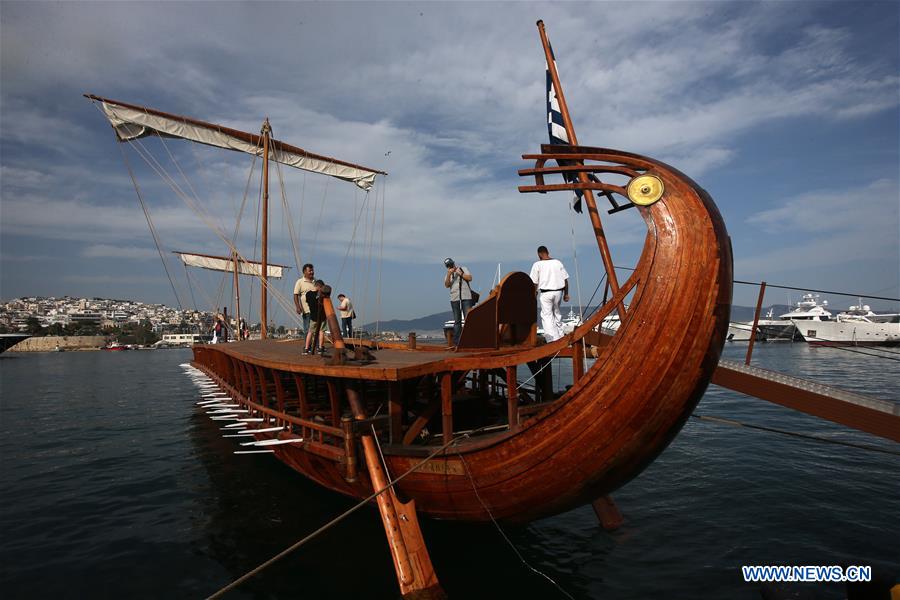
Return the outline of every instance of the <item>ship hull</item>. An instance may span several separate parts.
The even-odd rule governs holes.
[[[286,345],[269,342],[242,342],[220,346],[194,346],[194,365],[209,374],[236,399],[273,422],[289,425],[277,438],[305,437],[303,443],[272,446],[275,456],[299,472],[329,489],[358,498],[368,497],[373,491],[364,469],[355,469],[356,443],[348,424],[340,418],[346,406],[344,389],[353,389],[373,406],[388,404],[389,428],[378,433],[390,477],[405,476],[396,486],[401,497],[415,500],[417,512],[441,519],[484,521],[493,518],[511,522],[526,522],[569,510],[615,490],[637,475],[668,446],[702,397],[724,345],[729,320],[732,273],[730,243],[719,213],[709,196],[685,176],[663,164],[643,157],[604,149],[573,148],[590,152],[600,160],[626,163],[653,173],[665,182],[666,197],[649,207],[638,207],[649,229],[642,256],[632,276],[602,309],[564,339],[542,345],[462,351],[446,356],[432,350],[378,350],[375,363],[331,366],[316,358],[290,354]],[[545,391],[536,411],[515,402],[516,368],[521,365],[538,365],[562,356],[580,360],[582,343],[630,293],[627,312],[614,336],[607,336],[590,349],[598,359],[559,397]],[[505,390],[510,414],[502,430],[466,435],[464,421],[454,421],[454,410],[484,408],[495,399],[489,383],[505,372],[510,375]],[[324,412],[331,411],[328,430],[281,407],[296,400],[309,403],[312,392],[319,394]],[[415,411],[433,427],[442,427],[447,449],[426,460],[441,444],[419,444],[408,436],[417,429],[408,414]],[[421,407],[423,398],[439,401],[431,417]],[[478,319],[473,310],[465,327],[474,327]],[[523,310],[534,312],[532,292]],[[257,439],[274,437],[268,432]]]

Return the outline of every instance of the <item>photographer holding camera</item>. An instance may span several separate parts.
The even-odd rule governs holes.
[[[462,328],[462,321],[474,304],[473,293],[471,287],[472,276],[467,268],[456,264],[452,258],[446,258],[443,263],[447,270],[443,284],[450,290],[450,302],[454,318],[454,330],[453,334],[454,344],[458,344]]]

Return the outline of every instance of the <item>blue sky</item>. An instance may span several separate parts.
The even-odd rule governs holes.
[[[540,243],[565,262],[585,303],[602,272],[586,216],[575,217],[567,208],[569,194],[523,195],[516,191],[521,154],[535,152],[546,139],[543,56],[534,21],[546,22],[580,143],[643,153],[671,163],[705,187],[716,200],[733,240],[736,279],[893,297],[900,297],[900,139],[900,4],[895,2],[295,3],[1,3],[0,8],[0,256],[0,296],[53,295],[120,297],[177,305],[113,135],[100,113],[80,94],[88,92],[254,132],[268,116],[276,137],[317,153],[335,156],[390,172],[367,201],[352,185],[295,172],[282,174],[302,262],[315,261],[318,275],[355,299],[362,320],[411,318],[448,309],[441,260],[450,255],[473,270],[476,288],[486,292],[495,270],[528,270]],[[152,149],[160,161],[171,151],[189,177],[203,210],[231,231],[248,182],[251,157],[172,143]],[[175,249],[220,254],[226,250],[207,224],[130,150],[128,155],[166,252]],[[168,259],[181,304],[207,309],[227,302],[231,284],[215,274],[186,272]],[[643,238],[642,225],[630,210],[605,218],[617,265],[633,266]],[[273,177],[270,261],[295,265],[278,179]],[[246,256],[254,253],[258,174],[250,186],[238,244]],[[735,303],[754,304],[756,289],[737,285]],[[244,306],[258,306],[258,289],[244,282]],[[790,293],[772,290],[766,303],[786,303]],[[832,306],[847,306],[853,299],[829,296]],[[286,297],[291,281],[274,286]],[[275,320],[289,323],[274,303]]]

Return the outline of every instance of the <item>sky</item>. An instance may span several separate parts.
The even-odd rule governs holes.
[[[570,211],[571,193],[519,194],[517,169],[532,166],[521,158],[547,142],[544,59],[535,21],[543,18],[556,56],[567,102],[580,143],[641,153],[671,164],[699,183],[715,199],[731,236],[736,280],[795,286],[797,290],[768,289],[765,304],[795,302],[805,288],[855,293],[876,308],[898,310],[899,303],[869,300],[865,296],[900,298],[900,2],[495,2],[65,3],[2,1],[0,16],[0,299],[37,295],[125,298],[205,310],[231,303],[231,280],[216,273],[184,269],[170,251],[228,253],[215,228],[234,234],[244,256],[258,256],[259,166],[250,156],[171,141],[136,147],[117,143],[103,116],[82,94],[91,93],[257,133],[267,117],[277,138],[308,150],[389,172],[368,196],[349,183],[289,169],[272,169],[269,261],[292,266],[285,279],[274,283],[269,315],[278,323],[293,324],[285,312],[299,263],[315,262],[317,275],[353,299],[362,322],[421,316],[449,309],[442,262],[448,256],[472,270],[475,290],[487,292],[497,271],[528,270],[541,243],[568,266],[574,303],[588,303],[603,273],[587,217]],[[646,232],[634,209],[612,215],[602,214],[617,266],[634,266]],[[242,312],[258,311],[259,287],[248,279],[241,284]],[[754,305],[758,288],[736,283],[734,304]],[[129,169],[161,243],[157,251]],[[857,303],[854,298],[824,295],[835,308]],[[154,172],[152,164],[178,182],[174,186]]]

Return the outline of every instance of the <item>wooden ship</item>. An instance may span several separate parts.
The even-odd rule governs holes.
[[[302,356],[303,343],[267,339],[267,212],[263,207],[261,267],[255,270],[262,283],[262,340],[194,346],[192,365],[213,381],[220,397],[233,399],[221,415],[252,435],[252,450],[270,453],[301,474],[331,490],[357,499],[376,498],[403,596],[440,595],[440,587],[419,528],[417,514],[446,520],[527,522],[591,503],[599,510],[612,505],[608,495],[643,471],[673,440],[701,398],[717,366],[727,333],[732,289],[732,257],[725,225],[711,197],[690,178],[660,161],[622,151],[578,145],[542,22],[538,22],[548,67],[549,106],[558,109],[568,144],[543,144],[540,153],[522,156],[532,164],[518,173],[532,179],[520,193],[574,191],[583,197],[608,281],[609,299],[569,335],[547,344],[536,335],[535,287],[527,273],[510,273],[467,316],[458,346],[393,343],[342,339],[328,287],[320,302],[331,333],[331,346],[326,356]],[[266,187],[270,160],[323,173],[368,188],[380,171],[311,153],[271,138],[267,121],[258,135],[90,95],[105,113],[122,142],[148,135],[179,137],[261,156]],[[617,279],[594,192],[612,204],[612,212],[632,207],[648,227],[640,259],[626,281]],[[549,365],[555,360],[571,360],[573,386],[555,390]],[[602,333],[599,324],[615,312],[622,323],[613,336]]]

